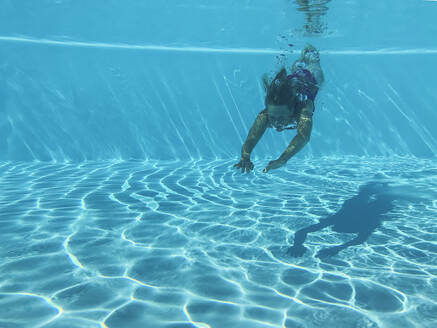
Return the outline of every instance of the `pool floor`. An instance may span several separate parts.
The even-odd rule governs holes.
[[[0,327],[126,327],[177,328],[194,327],[229,328],[300,327],[437,327],[437,162],[430,159],[345,157],[290,161],[286,167],[266,174],[260,172],[267,161],[255,161],[255,173],[242,174],[232,168],[234,161],[102,161],[79,163],[0,163]],[[383,180],[396,195],[382,203],[369,196],[366,201],[356,197],[364,186],[375,180]],[[317,228],[307,235],[303,245],[306,251],[297,256],[290,251],[295,233],[312,226]],[[339,232],[336,226],[316,227],[318,221],[331,217],[340,218],[346,228]],[[372,222],[379,222],[362,242],[347,246]]]

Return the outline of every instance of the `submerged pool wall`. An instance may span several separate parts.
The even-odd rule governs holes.
[[[406,35],[400,48],[389,47],[399,43],[399,25],[394,32],[388,27],[384,38],[378,37],[377,28],[353,27],[350,35],[336,29],[342,22],[333,20],[327,37],[302,37],[296,27],[302,25],[301,17],[285,5],[285,1],[276,0],[278,18],[259,1],[246,1],[238,8],[222,1],[216,6],[186,1],[175,6],[169,0],[158,4],[141,4],[131,0],[122,7],[116,1],[108,4],[47,1],[45,10],[35,4],[17,4],[11,1],[3,1],[3,19],[0,27],[0,161],[74,161],[112,159],[157,159],[161,160],[238,157],[241,146],[257,114],[264,106],[261,76],[265,73],[273,74],[284,62],[289,68],[306,42],[310,42],[319,47],[326,80],[317,97],[311,141],[298,157],[355,155],[368,156],[410,155],[422,157],[436,156],[437,148],[436,112],[437,94],[437,70],[433,52],[419,46],[429,45],[428,38]],[[294,135],[294,131],[277,132],[269,129],[253,153],[254,158],[274,158],[280,155]],[[336,16],[337,5],[331,3],[330,14]],[[383,13],[385,8],[378,5],[375,15]],[[287,54],[282,61],[277,58],[281,52]],[[419,24],[416,29],[427,30]]]

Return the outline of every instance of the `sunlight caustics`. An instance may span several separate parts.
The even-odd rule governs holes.
[[[260,173],[242,176],[231,168],[233,161],[162,162],[158,161],[102,163],[64,164],[38,164],[38,170],[34,170],[34,164],[1,165],[3,183],[16,185],[0,204],[0,213],[8,213],[8,198],[19,193],[23,199],[39,199],[39,205],[34,201],[15,204],[15,217],[31,217],[41,212],[58,213],[52,220],[17,220],[4,222],[0,235],[6,246],[6,253],[2,265],[9,273],[0,286],[5,289],[17,286],[24,274],[33,276],[25,285],[26,295],[41,295],[48,301],[47,312],[52,306],[51,297],[59,310],[48,318],[59,324],[72,320],[76,322],[90,322],[89,313],[96,313],[95,321],[103,327],[119,327],[126,314],[135,309],[150,309],[138,311],[135,319],[145,325],[152,320],[158,327],[160,308],[169,313],[168,322],[186,322],[196,326],[215,327],[217,322],[237,322],[250,326],[286,327],[296,318],[315,327],[326,312],[345,326],[357,323],[369,327],[384,327],[394,314],[404,320],[411,320],[433,308],[435,291],[429,282],[436,280],[434,265],[434,223],[436,179],[434,173],[437,169],[434,161],[405,158],[373,160],[373,164],[357,157],[296,162],[266,185],[266,176]],[[345,248],[337,258],[318,260],[315,254],[354,237],[344,233],[324,232],[306,242],[307,252],[299,259],[286,255],[287,241],[298,230],[335,210],[345,199],[354,196],[358,187],[377,171],[395,184],[400,198],[395,205],[396,212],[391,214],[364,244]],[[26,246],[34,251],[22,252],[17,250],[20,240],[14,240],[9,231],[28,226],[34,231]],[[51,175],[58,178],[57,195],[50,194],[51,185],[46,183]],[[12,302],[14,293],[0,293],[3,302]],[[40,183],[38,188],[21,189],[20,178],[32,187]],[[72,203],[65,211],[56,207],[60,202]],[[83,178],[71,185],[69,175]],[[34,320],[39,316],[31,313],[22,320]],[[44,255],[44,261],[35,262],[34,257]],[[420,185],[420,195],[414,192],[414,185]],[[27,171],[33,174],[20,176],[16,173]],[[314,197],[313,187],[318,189],[318,197]],[[365,203],[358,208],[365,213]],[[27,262],[33,266],[23,271]],[[412,187],[404,191],[403,185]]]

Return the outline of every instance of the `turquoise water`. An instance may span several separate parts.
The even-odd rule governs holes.
[[[23,2],[0,0],[0,328],[21,327],[262,328],[365,327],[374,328],[437,327],[437,138],[435,41],[437,5],[436,1],[382,1],[371,5],[353,1],[254,0],[209,2],[199,1],[68,1]],[[294,61],[308,41],[319,48],[326,80],[316,99],[313,131],[309,144],[284,167],[264,175],[261,170],[284,150],[296,132],[267,131],[252,155],[255,171],[244,175],[233,168],[250,127],[265,101],[260,77]]]

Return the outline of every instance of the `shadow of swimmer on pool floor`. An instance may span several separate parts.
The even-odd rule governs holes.
[[[377,182],[373,181],[359,187],[358,195],[346,200],[338,212],[325,218],[320,220],[319,223],[311,225],[297,231],[294,236],[294,245],[288,249],[288,254],[294,257],[300,257],[306,252],[307,248],[303,246],[304,241],[309,233],[319,231],[331,225],[333,231],[341,233],[349,233],[358,234],[355,238],[343,244],[323,249],[316,254],[316,257],[323,258],[335,255],[348,247],[363,244],[369,237],[381,224],[387,218],[386,214],[390,212],[394,207],[393,200],[406,200],[411,201],[420,199],[419,195],[415,195],[401,187],[392,187],[386,182]]]

